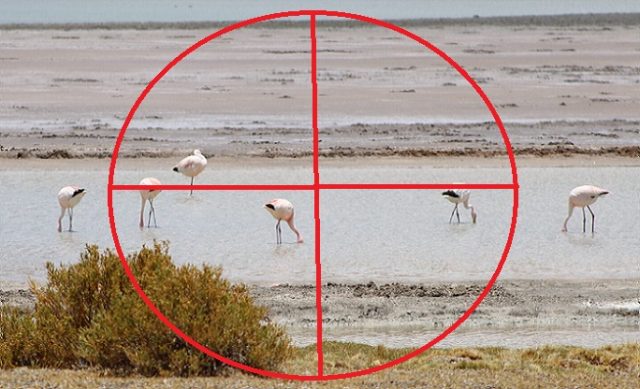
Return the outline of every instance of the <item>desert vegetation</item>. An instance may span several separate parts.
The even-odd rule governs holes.
[[[149,309],[135,291],[125,274],[116,253],[110,250],[101,251],[95,246],[87,246],[78,263],[68,266],[47,264],[48,282],[42,287],[31,285],[36,301],[34,309],[6,306],[0,307],[0,368],[22,367],[73,368],[98,367],[119,375],[135,374],[147,376],[166,375],[186,376],[203,375],[216,375],[224,371],[226,365],[196,350],[168,329]],[[233,285],[221,277],[221,268],[206,266],[174,265],[168,252],[168,244],[157,243],[128,257],[128,263],[144,291],[164,315],[186,334],[220,355],[257,368],[275,370],[291,355],[290,340],[282,328],[268,321],[265,308],[256,306],[244,285]]]

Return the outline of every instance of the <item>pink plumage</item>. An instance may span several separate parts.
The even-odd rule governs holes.
[[[598,198],[609,194],[608,190],[592,185],[585,185],[574,188],[569,194],[568,215],[564,221],[562,232],[567,232],[567,224],[572,215],[574,208],[578,207],[583,209],[583,232],[586,232],[586,220],[585,207],[588,209],[592,216],[592,234],[595,230],[594,224],[595,222],[595,215],[589,206],[596,202]]]
[[[173,171],[178,172],[186,176],[191,178],[191,186],[193,186],[194,178],[202,172],[205,168],[207,164],[207,159],[201,154],[200,150],[196,149],[193,154],[183,159],[175,166],[174,165]],[[193,190],[191,190],[191,195],[193,194]]]
[[[470,202],[470,197],[471,191],[464,189],[454,189],[452,190],[448,190],[442,193],[442,194],[447,200],[455,205],[450,218],[449,223],[451,223],[453,219],[454,213],[457,217],[458,224],[460,222],[460,218],[458,210],[458,206],[462,203],[465,209],[470,209],[473,224],[475,224],[477,220],[477,213],[476,209]]]
[[[62,230],[62,219],[67,211],[69,215],[69,231],[72,231],[73,212],[73,208],[78,204],[86,193],[86,189],[75,186],[66,186],[59,190],[57,197],[61,209],[61,213],[58,220],[58,231],[61,232]]]
[[[303,243],[303,238],[295,226],[294,221],[294,208],[291,202],[285,199],[273,199],[264,206],[267,211],[277,220],[276,227],[276,236],[277,244],[281,244],[282,240],[280,224],[283,220],[288,224],[290,228],[296,235],[297,239],[297,243]]]
[[[140,190],[141,202],[139,225],[140,229],[144,227],[144,211],[146,202],[149,202],[150,206],[148,221],[148,227],[150,227],[151,218],[153,215],[154,224],[157,228],[157,224],[155,214],[155,210],[153,204],[154,199],[160,194],[161,190],[155,189],[150,190]],[[147,177],[140,181],[139,185],[152,186],[158,186],[162,184],[158,179],[151,177]]]

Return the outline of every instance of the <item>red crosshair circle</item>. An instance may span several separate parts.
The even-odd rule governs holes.
[[[116,141],[111,160],[109,172],[107,202],[110,226],[116,250],[126,273],[135,290],[153,313],[178,336],[200,351],[222,362],[249,372],[269,377],[305,381],[342,379],[370,374],[391,367],[415,357],[438,343],[460,326],[475,310],[488,293],[496,281],[504,265],[511,247],[516,228],[519,193],[516,164],[512,148],[501,118],[490,100],[481,88],[463,68],[444,52],[423,38],[391,23],[356,14],[337,11],[319,10],[300,10],[275,13],[261,16],[230,25],[200,40],[181,53],[163,68],[147,85],[134,103],[125,120]],[[116,229],[113,207],[113,191],[150,189],[171,190],[191,190],[200,190],[222,191],[229,190],[296,190],[314,191],[315,246],[318,375],[299,375],[258,369],[227,358],[218,354],[204,346],[174,325],[155,305],[142,289],[127,263]],[[380,365],[352,372],[324,375],[323,370],[322,329],[322,301],[321,284],[319,196],[321,190],[406,190],[447,189],[451,188],[466,189],[493,189],[513,191],[513,204],[510,228],[501,258],[486,286],[472,304],[454,323],[433,339],[421,347],[399,358]],[[127,129],[137,110],[145,98],[156,84],[177,64],[205,44],[229,32],[258,23],[275,19],[308,16],[310,20],[311,72],[312,91],[313,163],[314,181],[313,185],[193,185],[162,185],[155,187],[135,185],[114,185],[114,176],[119,150]],[[318,87],[317,82],[316,16],[335,17],[355,20],[383,27],[401,34],[419,43],[439,56],[458,72],[471,86],[479,96],[492,115],[504,141],[511,168],[512,184],[349,184],[321,183],[319,173]]]

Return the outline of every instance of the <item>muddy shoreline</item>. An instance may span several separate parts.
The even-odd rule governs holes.
[[[536,326],[539,331],[544,331],[544,327],[553,328],[580,326],[585,323],[598,326],[637,326],[640,322],[639,302],[640,294],[640,279],[625,280],[563,281],[514,280],[498,281],[476,311],[465,324],[465,328],[498,328]],[[485,284],[481,282],[468,282],[421,284],[378,284],[371,282],[363,284],[349,284],[329,283],[322,286],[324,326],[378,326],[391,324],[395,326],[418,324],[437,329],[456,320],[483,291]],[[303,325],[315,320],[315,288],[311,286],[280,285],[267,288],[251,288],[257,302],[269,308],[272,319],[290,326]]]
[[[429,157],[479,157],[483,158],[506,157],[506,151],[500,134],[494,123],[460,124],[357,124],[320,130],[320,156],[325,158],[384,157],[416,158]],[[260,158],[310,158],[312,154],[310,130],[302,128],[240,128],[194,129],[184,128],[170,132],[165,129],[133,129],[128,132],[118,156],[125,158],[165,158],[182,156],[197,147],[209,157]],[[640,158],[640,121],[616,120],[591,121],[571,121],[510,124],[508,129],[515,155],[520,156],[551,157],[580,156],[616,156],[628,158]],[[114,128],[102,128],[77,126],[73,129],[65,131],[10,131],[0,134],[0,159],[56,159],[111,158],[118,130]]]
[[[362,148],[340,147],[333,150],[319,153],[320,158],[363,158],[372,157],[383,158],[387,157],[410,158],[462,157],[479,158],[486,158],[505,157],[507,152],[481,150],[469,148],[437,151],[413,148],[401,149],[387,149],[381,150]],[[552,148],[531,148],[513,149],[514,156],[553,157],[568,157],[581,156],[635,158],[640,158],[640,146],[605,147],[595,148],[585,148],[557,146]],[[54,160],[101,159],[111,159],[113,154],[106,151],[77,153],[73,151],[59,149],[47,150],[31,149],[33,150],[13,150],[0,156],[0,160],[4,158],[21,160],[28,159]],[[238,156],[241,158],[296,159],[312,157],[312,152],[275,152],[267,149],[262,156],[246,155]],[[177,158],[190,154],[188,151],[171,153],[150,151],[133,155],[122,154],[118,157],[132,159],[139,158],[154,158],[159,159],[172,157]]]
[[[636,332],[635,340],[640,342],[640,279],[621,280],[518,280],[498,281],[475,312],[464,324],[465,331],[499,332],[528,329],[542,334],[568,330],[590,336],[591,331],[612,329]],[[418,326],[425,331],[441,331],[463,314],[484,289],[485,285],[481,282],[407,284],[395,283],[379,284],[370,282],[354,284],[328,283],[322,286],[323,326],[328,332],[344,329],[351,331],[393,327],[400,331]],[[316,291],[314,285],[294,285],[284,284],[268,287],[250,286],[250,292],[258,304],[267,307],[270,319],[284,326],[294,334],[314,331],[316,318]],[[0,304],[31,308],[35,300],[29,290],[0,290]]]

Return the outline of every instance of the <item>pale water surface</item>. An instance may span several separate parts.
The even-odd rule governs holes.
[[[465,330],[463,324],[462,328],[458,329],[437,344],[437,347],[489,347],[498,345],[509,348],[529,348],[547,344],[564,345],[579,347],[601,347],[605,345],[630,343],[639,342],[640,334],[638,327],[624,327],[582,328],[574,329],[560,328],[551,330],[535,328],[495,328],[483,330]],[[353,328],[344,327],[324,329],[324,337],[325,341],[335,340],[345,342],[352,342],[373,345],[383,344],[388,347],[422,347],[442,332],[424,328],[418,325],[411,327],[404,326],[399,328],[391,326],[366,329],[361,327]],[[303,334],[296,338],[297,343],[304,345],[315,344],[315,338]]]
[[[321,242],[323,281],[354,282],[420,282],[488,279],[495,269],[505,244],[511,218],[513,194],[510,190],[474,191],[471,198],[479,213],[478,225],[469,224],[469,211],[461,210],[462,224],[447,224],[452,207],[436,190],[395,191],[391,190],[356,191],[334,190],[321,193]],[[119,237],[125,251],[130,253],[155,240],[171,242],[170,250],[176,263],[205,263],[223,266],[225,275],[235,281],[267,285],[278,283],[314,283],[315,277],[312,192],[197,192],[191,197],[183,191],[164,191],[156,200],[158,228],[140,230],[137,225],[140,202],[137,192],[114,192],[114,211]],[[603,167],[599,168],[520,168],[521,191],[518,226],[510,256],[502,273],[502,278],[523,279],[598,279],[640,277],[640,194],[639,167]],[[113,247],[106,209],[106,172],[99,170],[59,170],[45,171],[29,169],[22,171],[0,170],[0,245],[0,285],[23,287],[29,278],[44,281],[44,262],[75,263],[86,243],[95,243],[102,247]],[[348,169],[328,166],[321,170],[324,182],[508,182],[510,174],[506,169],[489,168],[367,167]],[[200,183],[307,183],[312,180],[306,168],[288,168],[279,176],[267,167],[253,166],[206,170],[198,179]],[[596,216],[596,235],[581,233],[581,211],[577,211],[571,221],[569,234],[559,231],[567,211],[567,195],[572,186],[593,182],[613,192],[593,206]],[[283,224],[284,245],[275,246],[274,220],[261,206],[274,197],[286,197],[295,204],[296,222],[305,238],[305,244],[295,244],[294,234]],[[75,210],[74,232],[56,232],[56,221],[59,211],[55,194],[63,184],[80,184],[90,191]],[[155,176],[165,183],[187,183],[186,179],[169,169],[152,171],[120,170],[116,178],[118,183],[137,183],[143,176]]]
[[[429,0],[397,0],[392,2],[385,0],[272,0],[268,1],[252,0],[190,0],[186,1],[170,0],[27,0],[18,1],[2,0],[0,4],[0,23],[31,23],[132,22],[150,21],[161,22],[192,21],[220,21],[239,20],[274,12],[301,9],[329,9],[360,13],[383,19],[471,17],[475,16],[548,15],[578,13],[640,12],[640,3],[634,0],[565,0],[561,1],[543,0]]]

